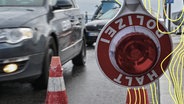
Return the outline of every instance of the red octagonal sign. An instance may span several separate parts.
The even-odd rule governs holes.
[[[130,14],[117,18],[111,22],[105,27],[101,33],[100,37],[98,39],[97,48],[96,46],[97,60],[99,65],[101,69],[108,78],[114,82],[120,85],[128,87],[136,87],[145,85],[149,83],[153,82],[160,77],[164,73],[161,69],[160,64],[167,55],[171,53],[172,47],[170,38],[168,34],[163,34],[158,30],[157,25],[156,19],[155,19],[150,16],[143,14]],[[170,56],[164,63],[163,67],[165,71],[170,60]],[[167,31],[163,25],[159,23],[158,26],[160,30],[165,32]]]

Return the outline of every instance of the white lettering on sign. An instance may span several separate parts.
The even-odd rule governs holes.
[[[133,25],[132,18],[132,16],[128,16],[129,25]]]
[[[155,71],[155,70],[150,71],[153,73],[148,73],[147,75],[151,81],[153,81],[155,76],[155,80],[158,76],[156,72]]]
[[[101,38],[100,41],[108,44],[110,43],[110,40],[106,40],[108,39]]]
[[[118,77],[113,79],[114,81],[120,84],[121,84],[123,80],[127,80],[126,81],[128,84],[128,86],[132,86],[133,79],[135,81],[141,86],[145,83],[144,82],[146,75],[144,75],[140,77],[132,77],[124,76],[123,78],[123,74],[119,74],[119,76]],[[158,77],[158,74],[154,71],[156,70],[152,70],[151,72],[147,74],[148,79],[151,81],[152,81]]]
[[[155,33],[158,37],[159,38],[160,38],[165,34],[160,33],[158,29]]]
[[[131,86],[132,84],[132,77],[126,77],[126,79],[130,80],[128,82],[128,86]]]
[[[105,30],[106,35],[107,34],[110,35],[111,38],[118,32],[113,28],[110,26]]]
[[[120,30],[125,27],[127,26],[124,24],[123,23],[123,19],[121,18],[119,19],[116,21],[115,20],[115,24],[118,24],[118,29]]]
[[[114,81],[120,84],[121,84],[121,81],[120,81],[123,76],[122,74],[119,74],[118,78],[114,78]]]
[[[137,18],[140,19],[140,25],[143,25],[144,20],[144,16],[138,15],[137,14]]]
[[[147,27],[150,29],[154,29],[156,27],[156,23],[155,20],[151,19],[147,22]]]
[[[144,80],[144,76],[140,77],[137,77],[135,78],[139,84],[139,85],[143,85]]]

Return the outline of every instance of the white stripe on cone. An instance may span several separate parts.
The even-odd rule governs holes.
[[[66,88],[65,87],[64,81],[63,77],[51,77],[50,79],[49,77],[48,86],[48,91],[51,92],[65,91]]]

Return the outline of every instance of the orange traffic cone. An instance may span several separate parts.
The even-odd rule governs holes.
[[[139,90],[135,89],[128,89],[127,94],[126,104],[149,104],[148,95],[147,90],[145,89],[137,89]]]
[[[46,104],[68,104],[68,100],[67,96],[64,82],[63,75],[62,71],[63,71],[61,64],[60,59],[59,57],[52,57],[50,68],[49,75],[48,85],[47,92],[46,100]]]

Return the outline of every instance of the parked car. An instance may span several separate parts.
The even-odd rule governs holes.
[[[0,0],[0,54],[0,82],[15,81],[31,81],[34,88],[41,89],[47,87],[49,67],[52,56],[61,56],[62,65],[72,59],[73,65],[84,65],[85,63],[86,52],[85,43],[85,39],[83,35],[84,23],[83,15],[81,15],[79,9],[74,0]]]
[[[98,35],[103,27],[104,27],[106,23],[116,15],[120,8],[118,6],[117,8],[113,8],[108,11],[100,16],[95,18],[95,19],[87,23],[86,22],[85,28],[85,30],[84,34],[85,32],[86,43],[88,46],[92,46],[95,41],[96,43],[96,40],[98,36]]]

